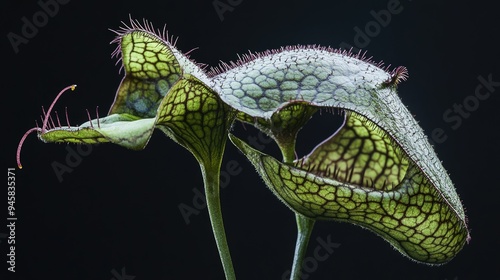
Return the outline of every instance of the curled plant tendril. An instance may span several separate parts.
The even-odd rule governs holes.
[[[68,86],[61,90],[56,97],[50,106],[47,113],[46,112],[44,118],[42,128],[36,127],[30,129],[24,134],[19,143],[16,154],[16,159],[19,169],[22,169],[22,165],[20,159],[20,154],[22,147],[23,144],[28,135],[35,131],[39,133],[39,134],[43,134],[46,133],[49,119],[50,117],[51,111],[53,107],[62,94],[68,90],[70,90],[74,91],[76,87],[75,83],[72,85]],[[61,127],[59,120],[57,116],[59,127]],[[69,127],[69,119],[67,118],[68,124]],[[67,117],[67,113],[66,112],[66,117]]]
[[[442,264],[451,260],[470,239],[465,212],[451,180],[416,121],[398,97],[396,91],[399,84],[408,78],[408,71],[403,65],[391,70],[360,53],[315,46],[290,46],[268,51],[241,55],[236,62],[223,63],[205,73],[205,65],[193,61],[175,47],[176,40],[164,30],[156,30],[147,20],[142,23],[131,19],[129,24],[115,31],[117,48],[113,53],[125,73],[107,116],[91,119],[88,111],[89,121],[79,126],[71,127],[66,111],[67,127],[62,127],[56,112],[57,126],[50,116],[54,104],[61,94],[74,86],[62,90],[44,115],[42,128],[36,127],[25,132],[18,147],[17,160],[20,168],[20,150],[27,136],[36,130],[41,141],[95,144],[109,142],[134,150],[144,149],[156,128],[192,153],[199,163],[205,186],[208,210],[226,279],[236,279],[223,225],[219,193],[220,166],[227,138],[248,158],[273,194],[294,212],[297,225],[297,239],[291,278],[300,280],[300,268],[315,221],[320,220],[348,222],[370,230],[383,238],[404,255],[415,261],[430,264]],[[342,126],[305,156],[299,158],[295,150],[298,132],[319,112],[340,113],[345,117]],[[281,160],[256,150],[229,132],[234,121],[253,125],[274,139],[283,154]]]

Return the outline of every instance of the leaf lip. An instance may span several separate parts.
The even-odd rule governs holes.
[[[265,161],[269,160],[292,172],[297,176],[301,176],[306,180],[313,182],[321,186],[328,185],[338,187],[348,188],[353,193],[360,193],[373,195],[382,197],[391,197],[394,199],[400,199],[406,194],[411,194],[409,186],[414,176],[423,176],[424,180],[428,180],[421,172],[416,164],[410,163],[409,171],[397,187],[392,190],[388,191],[372,189],[361,185],[348,183],[318,175],[296,167],[292,165],[285,164],[272,156],[264,153],[255,149],[234,134],[230,133],[229,137],[231,141],[254,165],[261,176],[265,176],[264,181],[272,181],[269,174],[276,174],[267,170]],[[278,198],[282,202],[290,209],[294,212],[308,217],[312,219],[336,221],[341,222],[348,222],[372,231],[389,243],[397,250],[412,261],[429,265],[442,265],[452,260],[454,256],[470,239],[470,234],[467,228],[462,224],[459,225],[462,231],[456,236],[461,236],[461,241],[454,250],[450,252],[442,258],[438,258],[440,255],[425,258],[425,255],[419,254],[404,246],[402,241],[378,228],[356,220],[347,220],[342,218],[322,217],[305,207],[302,212],[294,208],[289,200],[294,201],[293,196],[283,197],[277,194],[273,188],[278,188],[274,184],[272,187],[265,183]],[[350,210],[351,214],[357,212],[354,210]],[[455,216],[460,223],[459,216]],[[259,172],[260,168],[265,172]],[[282,191],[287,195],[288,191]]]
[[[277,110],[271,112],[270,116],[264,119],[265,121],[269,121],[274,113],[279,113],[280,109],[285,107],[294,102],[301,103],[301,102],[307,106],[317,106],[320,108],[324,108],[339,109],[345,111],[347,116],[351,111],[364,118],[386,134],[393,143],[399,148],[410,163],[414,165],[429,182],[439,195],[452,210],[459,219],[463,226],[467,231],[469,236],[467,240],[470,240],[470,233],[468,227],[467,217],[460,200],[459,203],[452,203],[448,197],[443,191],[442,188],[437,185],[440,181],[435,181],[424,169],[420,160],[408,152],[407,147],[404,146],[401,141],[395,138],[393,134],[385,129],[375,120],[371,118],[371,116],[361,112],[353,110],[348,106],[321,106],[317,103],[300,100],[294,100],[281,105]],[[311,152],[300,159],[296,160],[299,161],[312,154],[315,150],[337,134],[345,124],[345,118],[344,123],[329,137],[313,148]],[[448,178],[443,182],[448,182],[451,184],[448,191],[454,191],[453,195],[458,196],[447,173],[443,175]],[[392,93],[392,89],[388,88]],[[253,118],[259,118],[258,116]],[[458,209],[455,207],[461,207]]]
[[[381,194],[386,193],[389,195],[396,193],[398,191],[398,187],[388,191],[374,189],[359,184],[353,183],[344,182],[332,177],[324,176],[299,167],[300,166],[285,164],[272,156],[255,149],[247,143],[238,137],[231,133],[229,133],[229,138],[233,144],[240,150],[245,149],[249,149],[256,154],[261,158],[265,157],[273,160],[287,168],[305,176],[309,177],[311,181],[320,181],[326,185],[333,185],[347,187],[353,190],[360,189],[372,192]],[[405,174],[405,178],[396,186],[400,187],[404,184],[405,180],[409,180]],[[419,168],[413,163],[411,165],[415,168]],[[245,154],[245,151],[241,151]],[[414,173],[418,171],[413,171]]]

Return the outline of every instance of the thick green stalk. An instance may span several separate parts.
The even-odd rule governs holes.
[[[302,264],[306,256],[307,249],[311,233],[314,227],[315,221],[295,212],[296,223],[297,227],[297,236],[294,255],[291,272],[290,280],[301,280],[301,272]],[[281,142],[281,148],[284,164],[292,164],[295,158],[295,138],[293,138],[293,141],[287,142]]]
[[[205,186],[205,192],[207,207],[212,228],[223,267],[226,279],[227,280],[236,280],[235,272],[233,266],[228,244],[224,228],[220,200],[220,163],[219,167],[206,169],[205,165],[200,164],[202,174]]]
[[[297,230],[298,230],[294,256],[290,279],[293,280],[301,280],[301,272],[302,264],[306,254],[309,241],[311,233],[315,224],[315,220],[310,219],[297,213],[295,214],[296,218]]]

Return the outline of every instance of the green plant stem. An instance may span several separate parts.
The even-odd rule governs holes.
[[[227,240],[224,227],[221,209],[220,198],[220,166],[218,167],[207,170],[203,164],[200,164],[205,187],[205,192],[207,207],[212,228],[223,267],[226,279],[227,280],[236,280],[235,272],[234,270]]]
[[[297,236],[293,261],[292,266],[290,280],[301,280],[301,270],[302,264],[305,258],[310,237],[311,234],[314,227],[315,221],[297,213],[295,214],[297,229]],[[286,144],[282,142],[281,148],[284,164],[292,164],[295,158],[295,140]]]
[[[293,280],[301,280],[301,270],[302,264],[306,254],[309,241],[311,233],[314,227],[315,221],[306,217],[296,213],[295,215],[296,219],[297,229],[298,230],[294,256],[290,279]]]

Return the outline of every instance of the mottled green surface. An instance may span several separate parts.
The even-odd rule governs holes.
[[[177,82],[164,100],[158,113],[157,126],[174,140],[191,151],[198,160],[217,167],[219,166],[227,139],[228,130],[233,120],[234,116],[230,107],[220,101],[218,95],[195,77],[188,75]]]
[[[411,163],[384,141],[381,133],[372,133],[367,139],[352,137],[358,131],[368,132],[356,121],[351,121],[355,128],[349,126],[324,144],[327,151],[319,151],[324,147],[319,147],[310,156],[298,161],[292,166],[283,163],[250,147],[242,141],[231,135],[231,140],[246,154],[273,192],[287,205],[295,211],[312,219],[331,220],[350,222],[372,230],[383,237],[402,253],[415,260],[428,263],[441,263],[449,261],[462,247],[467,237],[467,233],[462,222],[449,206],[444,202],[437,191],[415,165]],[[326,152],[332,147],[337,147],[333,152]],[[311,158],[308,164],[301,162]]]
[[[125,73],[108,116],[91,120],[77,127],[52,126],[48,130],[35,128],[27,132],[36,131],[43,142],[96,143],[110,142],[135,150],[144,149],[156,128],[191,152],[199,162],[204,183],[208,209],[216,242],[227,279],[236,279],[225,235],[219,198],[220,167],[230,127],[235,119],[252,124],[273,138],[284,156],[281,161],[255,150],[232,134],[230,139],[252,163],[271,191],[295,212],[299,231],[292,275],[298,280],[300,267],[315,220],[331,220],[353,223],[377,233],[405,255],[416,261],[432,264],[441,264],[453,258],[469,238],[464,210],[452,182],[414,118],[396,94],[397,85],[406,74],[402,67],[393,72],[353,55],[325,48],[309,47],[288,47],[260,54],[250,54],[207,75],[200,66],[181,53],[165,36],[157,33],[146,20],[143,26],[132,20],[129,26],[116,31],[118,47],[114,54],[121,60]],[[344,113],[345,121],[339,130],[320,143],[305,157],[295,160],[298,133],[316,112],[334,110]]]
[[[402,181],[407,172],[409,161],[408,157],[395,141],[382,130],[365,118],[353,112],[346,112],[345,121],[341,129],[314,149],[311,153],[296,163],[297,166],[312,173],[328,177],[332,177],[343,182],[372,189],[384,191],[391,191]]]
[[[132,20],[130,28],[123,28],[116,32],[119,36],[113,41],[119,45],[114,54],[122,61],[125,75],[116,93],[115,100],[107,117],[91,120],[77,127],[56,127],[46,131],[38,130],[39,137],[45,142],[62,142],[91,144],[109,142],[133,149],[144,149],[150,139],[155,128],[159,129],[194,155],[199,162],[205,187],[205,196],[214,235],[227,279],[234,280],[235,274],[225,234],[219,195],[220,179],[220,168],[230,125],[233,121],[235,114],[231,108],[219,99],[219,95],[206,85],[207,76],[197,65],[181,53],[165,38],[155,33],[150,25],[146,22],[144,27]]]
[[[339,220],[354,223],[375,231],[407,256],[417,261],[428,263],[444,263],[453,258],[469,238],[464,211],[460,200],[448,175],[416,121],[397,95],[396,86],[406,74],[401,68],[391,73],[369,62],[351,55],[333,50],[308,47],[291,47],[260,54],[256,54],[232,67],[216,71],[212,81],[212,86],[226,103],[241,112],[237,117],[242,121],[251,123],[276,140],[283,154],[282,162],[254,151],[241,142],[233,141],[251,160],[271,190],[295,212],[310,218]],[[320,143],[310,154],[299,160],[293,161],[296,143],[297,123],[301,128],[316,110],[330,110],[334,109],[346,112],[345,124],[334,135]]]
[[[127,113],[142,117],[154,117],[159,104],[172,86],[181,77],[181,69],[179,63],[170,49],[170,45],[160,44],[157,37],[149,33],[136,31],[128,33],[121,37],[120,45],[121,49],[123,66],[126,74],[122,81],[116,96],[115,101],[109,113]]]
[[[212,86],[220,95],[222,99],[232,107],[254,118],[267,120],[288,102],[299,100],[320,108],[340,108],[355,112],[364,116],[385,131],[408,155],[426,175],[461,219],[466,220],[461,202],[449,177],[417,122],[398,97],[394,86],[387,86],[386,82],[392,78],[391,74],[375,65],[345,54],[322,49],[308,48],[292,48],[261,56],[237,67],[233,68],[213,77]]]

